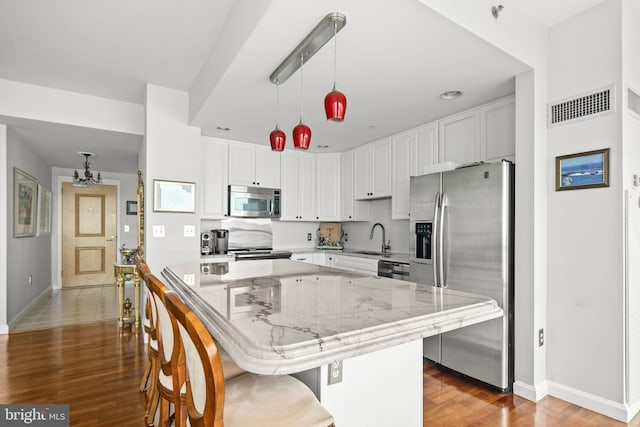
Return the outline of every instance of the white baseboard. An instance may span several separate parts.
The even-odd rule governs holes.
[[[47,296],[48,296],[52,289],[51,287],[46,288],[35,298],[16,315],[13,319],[9,320],[8,324],[8,328],[10,328],[20,321],[21,318],[34,306],[42,299]]]
[[[604,415],[626,423],[632,418],[632,412],[628,406],[579,390],[560,384],[548,380],[549,394],[555,397]],[[637,409],[640,409],[640,403],[633,404]]]
[[[9,333],[9,328],[8,324],[0,324],[0,335],[4,335]]]
[[[529,384],[519,381],[515,381],[513,385],[513,393],[530,401],[537,402],[548,394],[548,386],[546,381],[542,383],[535,387]]]
[[[629,405],[628,404],[627,413],[627,418],[626,422],[628,422],[632,419],[639,413],[640,413],[640,399],[637,400]]]

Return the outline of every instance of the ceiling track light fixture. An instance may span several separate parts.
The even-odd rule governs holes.
[[[279,83],[276,83],[276,126],[274,130],[270,134],[270,143],[272,151],[283,151],[285,147],[286,140],[286,136],[284,132],[280,130],[278,121],[279,111]]]
[[[504,7],[503,5],[499,5],[497,6],[492,6],[491,11],[492,16],[496,19],[500,18],[499,17],[500,12],[504,9]]]
[[[103,182],[99,171],[96,178],[94,178],[93,173],[88,169],[90,168],[89,157],[95,157],[96,155],[90,152],[79,152],[77,153],[85,157],[84,164],[83,164],[85,171],[82,177],[78,174],[77,170],[74,171],[73,180],[72,186],[77,187],[86,188],[91,185],[100,184]]]
[[[270,75],[270,81],[275,84],[283,84],[296,70],[302,66],[303,62],[307,62],[310,58],[344,27],[346,23],[346,16],[339,12],[331,12],[322,19],[314,28]]]
[[[293,140],[295,148],[304,149],[308,149],[310,145],[311,137],[311,130],[308,126],[303,123],[303,63],[302,52],[301,54],[300,81],[300,121],[298,125],[293,129]]]

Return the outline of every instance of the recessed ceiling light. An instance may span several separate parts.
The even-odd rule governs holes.
[[[230,131],[230,128],[226,127],[217,126],[216,129],[219,130],[223,131],[227,132],[225,131]]]
[[[448,100],[455,99],[461,96],[462,96],[463,92],[459,90],[450,90],[452,91],[447,91],[440,94],[440,98],[444,100]]]
[[[376,125],[369,125],[368,128],[371,129],[376,129]]]
[[[322,149],[326,149],[330,147],[327,145],[317,145],[317,148]]]

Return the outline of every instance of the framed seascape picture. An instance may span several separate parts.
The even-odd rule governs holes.
[[[37,235],[45,235],[50,234],[51,230],[50,224],[51,222],[51,192],[48,188],[38,185],[38,190],[37,225]]]
[[[13,172],[13,183],[14,195],[13,202],[14,204],[13,215],[14,238],[35,236],[36,232],[36,221],[37,183],[35,178],[21,170],[14,167]]]
[[[195,183],[189,182],[183,182],[159,180],[154,180],[154,211],[159,212],[191,213],[195,213]]]
[[[609,187],[609,149],[604,149],[591,151],[556,157],[556,191],[605,187]]]

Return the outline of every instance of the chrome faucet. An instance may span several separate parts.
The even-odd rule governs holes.
[[[370,239],[373,239],[374,231],[376,226],[380,226],[380,227],[382,231],[382,243],[381,247],[382,249],[382,253],[385,254],[390,247],[390,241],[388,241],[386,245],[385,243],[386,239],[386,235],[384,226],[380,223],[376,223],[372,226],[370,234]]]

